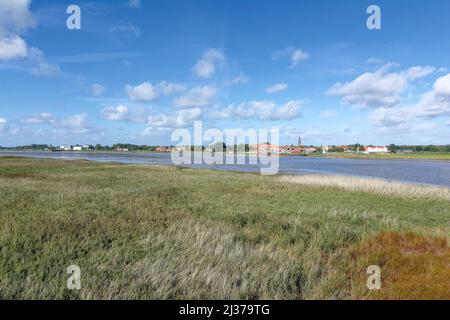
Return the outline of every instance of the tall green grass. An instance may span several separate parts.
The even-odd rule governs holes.
[[[335,299],[352,298],[353,285],[348,270],[348,249],[362,240],[384,230],[416,233],[428,237],[439,236],[450,239],[450,200],[431,194],[405,197],[398,194],[386,194],[321,185],[288,183],[277,177],[264,177],[254,174],[184,169],[160,166],[104,164],[90,162],[7,158],[0,158],[0,299],[312,299],[316,298]],[[66,268],[73,263],[81,268],[82,290],[72,292],[66,288]]]

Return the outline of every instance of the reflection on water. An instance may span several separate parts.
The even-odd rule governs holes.
[[[348,175],[375,177],[417,183],[441,185],[450,187],[450,162],[443,161],[399,160],[386,160],[382,159],[366,160],[325,158],[289,156],[280,158],[280,173],[289,174],[297,174],[314,173]],[[113,153],[79,152],[4,151],[0,151],[0,156],[20,156],[40,158],[82,159],[105,162],[115,162],[141,164],[172,164],[171,154],[147,153]],[[189,167],[207,168],[221,170],[229,170],[251,172],[260,172],[260,164],[253,164],[248,157],[238,155],[245,164],[204,165],[206,164],[189,165]]]

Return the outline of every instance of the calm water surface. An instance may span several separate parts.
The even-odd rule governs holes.
[[[395,180],[413,183],[441,185],[450,187],[450,161],[402,160],[388,160],[380,159],[366,160],[346,159],[291,156],[293,157],[280,157],[280,173],[289,174],[302,174],[313,173],[347,175],[373,177]],[[104,162],[113,162],[143,164],[172,164],[171,158],[170,154],[148,153],[107,153],[85,152],[61,152],[27,151],[0,151],[0,156],[18,156],[40,158],[77,159],[83,159]],[[229,170],[251,172],[259,172],[259,165],[249,165],[247,160],[247,164],[243,165],[216,165],[212,166],[204,165],[190,165],[191,167],[208,168],[222,170]]]

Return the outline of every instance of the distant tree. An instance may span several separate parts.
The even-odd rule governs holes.
[[[397,147],[395,144],[391,144],[388,146],[388,150],[393,153],[396,153]]]
[[[213,149],[214,152],[225,152],[227,148],[226,144],[223,142],[218,142],[214,144],[212,149]]]
[[[436,152],[440,150],[435,146],[433,145],[429,145],[425,147],[424,150],[424,151],[431,152]]]

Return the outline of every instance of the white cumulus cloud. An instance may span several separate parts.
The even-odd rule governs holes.
[[[32,14],[29,9],[30,8],[31,0],[0,0],[0,38],[17,35],[22,33],[36,26],[36,19]]]
[[[291,67],[295,67],[300,62],[309,59],[309,54],[300,49],[297,49],[292,52],[291,57],[292,62]]]
[[[399,72],[394,72],[388,73],[385,67],[380,68],[379,70],[373,73],[368,72],[363,74],[350,82],[344,83],[337,83],[328,90],[328,94],[340,97],[344,103],[348,104],[356,108],[383,107],[392,107],[398,104],[402,99],[401,95],[407,88],[408,84],[420,78],[427,76],[435,70],[429,66],[424,67],[420,66],[416,66]]]
[[[60,68],[58,65],[49,63],[45,61],[40,61],[37,65],[36,67],[31,68],[30,72],[34,75],[39,76],[39,75],[46,76],[56,76],[60,74]]]
[[[278,105],[272,101],[262,100],[264,101],[252,101],[241,103],[237,105],[233,104],[222,110],[213,110],[210,114],[211,117],[217,119],[227,119],[246,120],[251,119],[268,121],[285,120],[289,120],[301,117],[301,110],[303,106],[303,101],[297,100],[290,101],[282,105]]]
[[[187,92],[186,94],[176,99],[174,103],[176,107],[181,108],[204,108],[210,106],[212,103],[217,91],[215,88],[208,86],[202,86],[200,87],[196,87]]]
[[[64,132],[67,134],[83,134],[88,133],[94,131],[94,127],[89,122],[87,114],[76,114],[63,119],[55,123],[55,127],[57,128],[59,132]]]
[[[159,97],[157,90],[155,86],[148,82],[145,82],[141,84],[136,86],[126,85],[125,87],[125,91],[128,95],[131,100],[134,101],[140,101],[147,102],[157,100]]]
[[[1,118],[0,116],[0,134],[4,134],[7,130],[7,120],[5,118]]]
[[[426,118],[432,118],[442,116],[450,116],[450,95],[447,94],[450,90],[450,82],[447,80],[450,79],[450,74],[440,78],[436,81],[432,90],[424,94],[419,101],[411,110],[416,116]]]
[[[224,63],[225,59],[223,52],[217,49],[208,49],[203,53],[201,57],[194,66],[193,70],[196,75],[201,78],[210,78],[215,73],[217,68],[220,64]]]
[[[448,74],[445,76],[438,78],[434,85],[434,90],[437,96],[450,97],[450,74]]]
[[[163,94],[167,96],[170,95],[180,93],[185,91],[187,89],[182,85],[173,83],[165,82],[167,81],[162,81],[159,83],[159,87]]]
[[[285,48],[285,49],[277,51],[272,54],[272,59],[277,60],[281,58],[288,57],[291,61],[290,69],[291,68],[295,68],[300,62],[308,60],[311,57],[308,53],[303,50],[299,48],[289,47]]]
[[[26,58],[28,49],[26,42],[22,38],[18,36],[14,36],[12,37],[7,37],[0,40],[0,60],[10,60],[18,58]]]
[[[428,119],[445,116],[450,116],[450,73],[437,79],[434,84],[433,89],[423,94],[417,103],[409,106],[397,106],[389,108],[382,107],[375,110],[369,115],[369,120],[375,125],[381,127],[394,127],[412,123],[415,119]]]
[[[155,127],[176,128],[187,127],[193,124],[194,121],[200,119],[202,115],[202,110],[199,108],[191,108],[189,109],[185,109],[179,110],[173,114],[166,114],[150,115],[148,118],[148,125]]]
[[[409,108],[404,107],[400,108],[386,108],[382,107],[376,109],[369,114],[369,119],[375,126],[382,127],[394,127],[411,121],[414,117],[410,112]]]
[[[23,36],[29,28],[33,28],[37,25],[37,21],[30,10],[31,0],[0,0],[0,61],[8,61],[16,59],[21,59],[28,64],[18,69],[29,71],[35,75],[40,75],[51,76],[58,75],[60,71],[59,66],[45,61],[43,52],[36,48],[29,48]]]
[[[31,13],[29,9],[32,0],[0,0],[0,60],[8,60],[27,57],[27,45],[20,35],[36,25],[36,20]]]
[[[102,118],[106,120],[115,121],[120,121],[129,120],[130,118],[130,113],[129,108],[123,105],[120,105],[116,107],[105,107],[102,111]]]
[[[271,94],[281,92],[287,90],[288,86],[286,83],[278,83],[271,86],[266,89],[267,93]]]
[[[44,113],[39,113],[29,117],[27,117],[21,120],[21,123],[33,125],[31,124],[53,124],[55,121],[55,119],[52,114],[47,112],[42,112]]]

